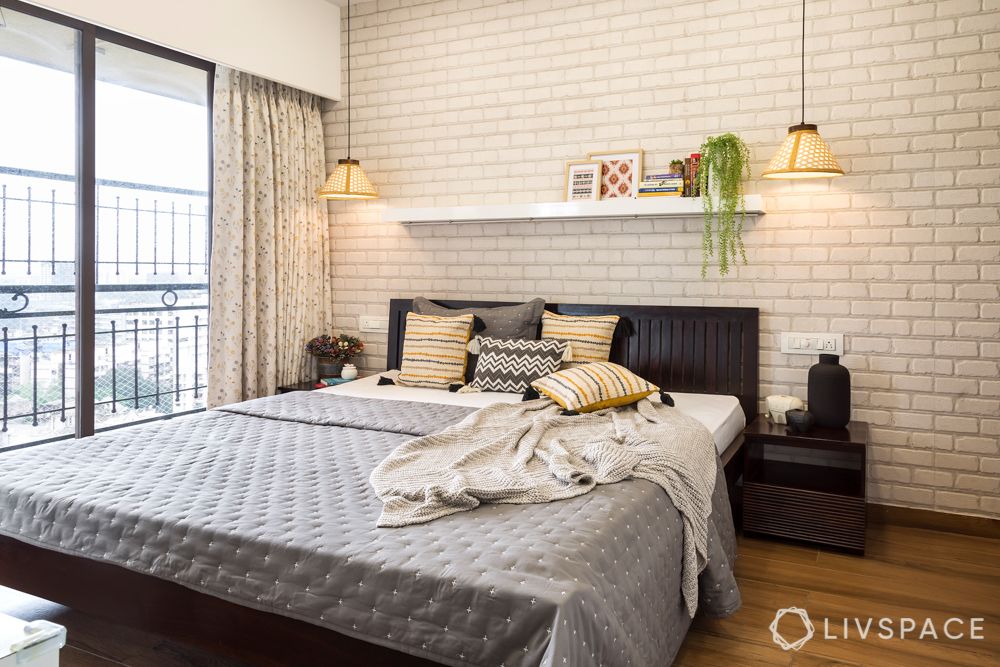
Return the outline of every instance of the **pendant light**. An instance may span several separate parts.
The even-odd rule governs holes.
[[[776,179],[798,179],[842,176],[844,173],[826,142],[819,135],[817,125],[805,123],[805,0],[803,0],[802,17],[801,91],[802,95],[802,123],[787,128],[789,133],[763,173],[763,178]]]
[[[351,58],[350,54],[351,40],[351,9],[349,1],[347,7],[347,67],[348,71],[347,84],[347,97],[348,107],[347,111],[348,147],[346,159],[339,159],[337,165],[323,186],[318,192],[320,198],[331,200],[373,199],[378,197],[378,192],[361,167],[359,161],[350,157],[351,131]]]

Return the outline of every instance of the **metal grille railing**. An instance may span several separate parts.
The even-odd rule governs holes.
[[[96,243],[97,295],[95,350],[95,405],[75,406],[75,285],[75,178],[69,175],[0,167],[0,324],[2,413],[0,417],[0,447],[70,436],[76,408],[95,410],[98,428],[203,408],[207,355],[207,281],[209,253],[208,192],[109,180],[98,180]]]
[[[199,399],[204,388],[204,371],[199,368],[199,356],[205,356],[199,345],[207,334],[207,324],[196,314],[191,324],[180,325],[181,317],[173,317],[173,323],[162,327],[160,318],[155,318],[155,327],[139,327],[139,319],[132,320],[132,327],[119,329],[114,319],[109,330],[96,332],[97,337],[110,336],[111,363],[115,371],[109,375],[111,399],[95,401],[94,406],[110,406],[110,413],[117,413],[119,404],[131,402],[137,411],[141,401],[152,398],[152,405],[160,409],[162,399],[171,397],[176,404],[180,404],[182,392],[193,392],[194,399]],[[3,373],[2,385],[3,407],[1,432],[7,432],[9,421],[30,417],[32,426],[39,426],[39,416],[58,413],[60,422],[67,422],[67,412],[75,410],[75,405],[67,405],[67,395],[73,394],[74,388],[66,385],[68,343],[75,338],[66,323],[61,323],[61,333],[45,335],[38,334],[38,325],[31,325],[32,336],[11,337],[5,325],[0,332]],[[153,332],[154,358],[160,361],[162,335],[167,335],[173,342],[175,363],[179,364],[182,358],[180,352],[181,331],[192,330],[194,339],[192,364],[193,386],[181,386],[181,375],[178,368],[168,375],[165,371],[163,363],[154,363],[154,392],[142,393],[140,379],[140,334]],[[31,347],[31,410],[18,414],[9,414],[9,353],[11,346],[20,342],[26,342]],[[60,350],[59,375],[59,404],[56,408],[40,400],[38,370],[39,346],[48,340],[56,340]],[[118,342],[124,337],[132,340],[132,364],[127,368],[132,377],[132,389],[119,392]],[[104,387],[98,386],[96,393],[100,394]]]

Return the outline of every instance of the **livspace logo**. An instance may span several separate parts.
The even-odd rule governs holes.
[[[837,620],[822,618],[820,638],[826,640],[848,639],[855,638],[862,640],[872,639],[885,640],[899,639],[934,640],[960,640],[965,639],[984,640],[984,618],[978,617],[969,618],[953,617],[937,623],[932,618],[918,619],[909,617],[891,618],[856,617]],[[778,610],[770,626],[773,642],[786,651],[797,651],[818,633],[805,608],[790,607]],[[786,622],[783,636],[778,627],[785,616],[795,616],[799,620]]]

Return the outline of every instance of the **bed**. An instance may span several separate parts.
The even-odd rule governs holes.
[[[367,485],[367,472],[396,445],[460,420],[485,401],[516,400],[512,396],[454,395],[378,385],[371,378],[328,390],[260,399],[191,417],[111,432],[83,441],[48,444],[3,456],[0,474],[0,584],[266,664],[513,664],[664,663],[678,649],[689,622],[670,588],[677,569],[670,533],[679,533],[678,515],[657,487],[641,480],[605,486],[579,498],[546,505],[492,505],[424,525],[397,529],[373,529],[378,506]],[[629,318],[633,327],[613,344],[612,357],[668,389],[711,430],[730,479],[740,467],[742,422],[756,409],[756,310],[548,305],[559,312],[615,312]],[[705,569],[705,610],[723,615],[739,599],[719,589],[730,584],[733,543],[729,503],[735,480],[723,481],[720,470],[717,497],[716,567]],[[407,300],[390,303],[389,366],[398,366]]]

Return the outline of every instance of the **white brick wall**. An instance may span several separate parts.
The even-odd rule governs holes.
[[[998,517],[1000,513],[1000,96],[1000,1],[811,0],[808,4],[807,121],[816,122],[848,174],[840,179],[805,182],[751,180],[747,189],[764,195],[767,213],[744,233],[749,261],[724,278],[699,279],[701,220],[622,220],[406,227],[378,222],[381,207],[559,201],[566,160],[584,157],[588,151],[642,147],[650,170],[696,150],[706,134],[737,131],[751,147],[756,177],[798,115],[798,0],[521,0],[381,0],[354,6],[354,151],[383,195],[374,204],[330,204],[338,326],[355,332],[358,314],[385,314],[389,297],[401,296],[514,299],[542,296],[554,301],[754,306],[762,309],[761,396],[785,391],[804,397],[809,358],[778,353],[778,331],[843,331],[854,384],[854,417],[873,424],[869,493],[874,501]],[[345,104],[326,112],[329,162],[342,157],[346,143]],[[368,368],[384,369],[384,340],[363,361]]]

